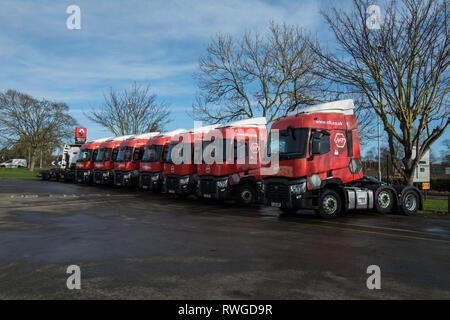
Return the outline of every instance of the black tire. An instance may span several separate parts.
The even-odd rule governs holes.
[[[394,201],[395,201],[394,195],[391,190],[385,187],[379,187],[375,193],[375,199],[374,199],[376,211],[379,213],[387,213],[391,212],[394,205]]]
[[[250,205],[256,202],[256,191],[254,187],[252,185],[248,184],[244,184],[240,186],[239,187],[237,191],[237,200],[240,204],[245,205]]]
[[[334,190],[330,189],[325,189],[321,194],[319,204],[318,214],[325,219],[330,219],[338,217],[340,215],[342,202],[339,193]]]
[[[404,215],[409,216],[415,215],[417,212],[419,205],[419,197],[417,193],[411,190],[409,190],[404,193],[401,200],[401,211]]]

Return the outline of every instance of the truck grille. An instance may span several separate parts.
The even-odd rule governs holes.
[[[217,191],[217,185],[215,181],[211,179],[201,179],[200,182],[200,193],[203,194],[215,194]]]
[[[179,179],[176,177],[167,177],[166,180],[166,185],[168,190],[177,190],[179,185]]]
[[[148,174],[141,174],[141,184],[144,186],[150,186],[151,184],[151,176]]]
[[[77,181],[82,180],[84,180],[84,171],[78,170],[76,172],[76,177]]]
[[[123,185],[124,180],[123,177],[123,173],[121,172],[116,172],[115,181],[116,185],[117,184]]]
[[[96,171],[94,174],[95,183],[101,183],[102,181],[103,176],[103,172],[99,171]]]
[[[278,183],[269,183],[266,188],[266,191],[265,191],[267,199],[273,201],[288,201],[290,198],[289,189],[287,185]]]

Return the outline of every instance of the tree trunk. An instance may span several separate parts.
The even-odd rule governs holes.
[[[411,186],[413,185],[414,173],[414,168],[405,168],[404,172],[405,174],[405,179],[406,184]]]
[[[32,152],[30,156],[30,164],[29,168],[30,167],[29,171],[32,172],[34,171],[35,166],[35,162],[36,156],[34,152]]]

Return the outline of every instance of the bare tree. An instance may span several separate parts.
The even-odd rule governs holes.
[[[191,117],[196,119],[214,123],[257,116],[265,116],[269,123],[304,105],[312,104],[320,100],[323,96],[321,79],[313,73],[319,62],[309,46],[310,39],[298,26],[271,24],[268,33],[263,35],[256,32],[247,32],[240,38],[234,38],[230,35],[218,34],[208,46],[206,56],[200,58],[199,65],[200,71],[195,74],[200,91],[193,106]]]
[[[155,131],[162,131],[164,127],[169,121],[170,112],[166,103],[162,102],[157,102],[157,94],[150,94],[150,85],[142,86],[134,83],[129,91],[126,89],[120,92],[115,89],[111,88],[108,94],[104,96],[105,103],[97,110],[93,109],[86,116],[92,121],[102,126],[110,131],[115,135],[123,135],[136,134]]]
[[[395,141],[401,144],[403,156],[401,162],[392,162],[407,184],[412,184],[414,168],[423,155],[438,138],[445,132],[450,122],[448,103],[449,93],[449,45],[448,10],[446,1],[428,0],[415,0],[389,1],[385,3],[379,29],[373,29],[369,22],[371,13],[367,12],[368,2],[360,0],[354,0],[353,12],[346,12],[334,8],[328,13],[322,13],[336,38],[340,49],[332,53],[316,49],[326,70],[325,77],[339,85],[345,86],[351,91],[363,94],[376,114],[380,117],[388,137],[390,152],[395,155]],[[417,151],[417,155],[413,160],[412,155],[414,146]]]
[[[77,122],[68,114],[69,108],[65,103],[59,103],[46,100],[38,100],[28,95],[13,90],[9,90],[0,94],[0,131],[2,143],[9,146],[15,145],[24,147],[28,150],[30,165],[30,171],[34,171],[35,161],[40,151],[47,152],[45,151],[52,150],[73,135],[73,128]]]

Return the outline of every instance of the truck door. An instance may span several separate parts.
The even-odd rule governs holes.
[[[334,166],[333,161],[333,153],[331,152],[330,141],[330,132],[320,129],[312,129],[310,137],[309,148],[309,155],[308,159],[309,165],[309,174],[319,174],[322,180],[326,179],[330,174]]]

